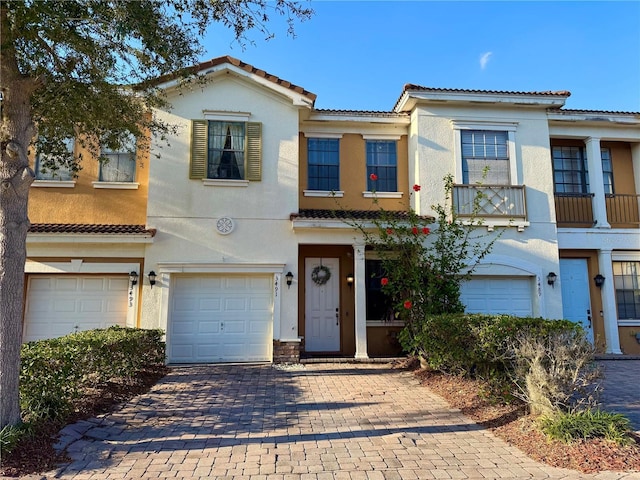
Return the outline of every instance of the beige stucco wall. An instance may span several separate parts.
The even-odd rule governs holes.
[[[91,224],[144,225],[146,221],[146,201],[148,193],[148,185],[150,161],[148,148],[139,148],[137,155],[135,182],[139,184],[137,189],[126,189],[94,188],[93,183],[98,180],[99,162],[76,142],[75,153],[82,155],[83,161],[73,188],[39,187],[37,182],[31,187],[29,195],[29,218],[32,223]]]

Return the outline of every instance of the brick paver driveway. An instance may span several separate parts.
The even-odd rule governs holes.
[[[68,450],[74,462],[49,475],[61,479],[187,478],[280,479],[475,479],[498,478],[519,479],[640,478],[638,474],[604,474],[589,476],[572,471],[551,468],[535,462],[481,428],[419,384],[411,373],[393,370],[383,365],[347,364],[314,364],[295,370],[279,370],[267,365],[205,366],[176,368],[147,394],[134,399],[120,410],[105,417],[67,428]]]

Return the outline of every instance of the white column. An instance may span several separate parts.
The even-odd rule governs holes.
[[[369,359],[367,351],[366,320],[366,293],[365,270],[365,244],[354,244],[354,277],[355,299],[355,359]]]
[[[595,228],[611,228],[608,222],[606,208],[601,155],[600,138],[590,137],[585,140],[588,168],[590,190],[594,195],[592,204],[594,219],[596,222]]]
[[[600,250],[598,253],[599,273],[605,277],[605,281],[601,289],[601,293],[603,308],[603,317],[605,333],[606,347],[606,353],[618,354],[622,354],[620,346],[618,327],[617,314],[614,279],[612,264],[612,250]],[[600,312],[593,312],[595,318]]]

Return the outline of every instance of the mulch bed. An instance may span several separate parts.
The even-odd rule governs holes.
[[[640,438],[635,437],[636,444],[628,446],[619,446],[612,442],[599,439],[582,440],[569,445],[556,441],[550,440],[536,428],[535,419],[528,415],[523,403],[516,402],[508,404],[498,403],[480,395],[482,384],[474,380],[443,374],[438,372],[416,369],[415,374],[425,386],[445,399],[450,405],[489,429],[498,437],[521,450],[531,458],[551,466],[576,470],[588,473],[604,471],[631,471],[640,470]]]

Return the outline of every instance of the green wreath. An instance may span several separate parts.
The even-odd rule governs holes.
[[[312,281],[317,285],[321,286],[327,283],[331,277],[331,272],[328,267],[321,265],[316,267],[312,270],[311,277]]]

